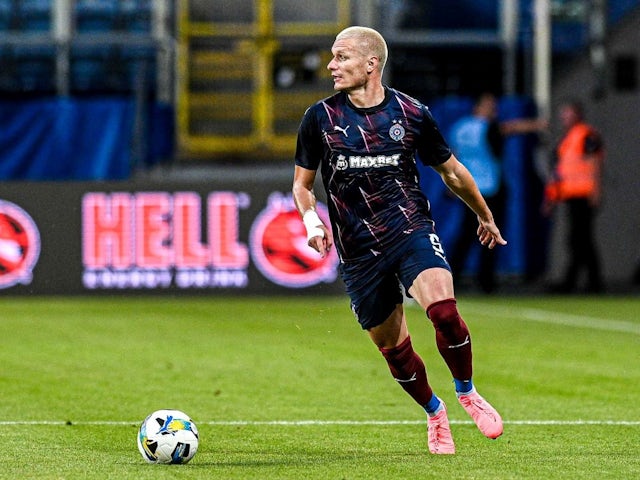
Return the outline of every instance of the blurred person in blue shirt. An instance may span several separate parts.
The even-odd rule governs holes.
[[[497,224],[502,224],[504,219],[505,199],[504,175],[502,158],[505,137],[509,135],[537,132],[547,129],[548,121],[541,119],[515,119],[498,122],[498,100],[492,93],[484,93],[474,102],[473,113],[458,120],[451,128],[449,138],[450,145],[458,158],[467,168],[475,179],[479,189],[493,213]],[[477,228],[477,219],[471,210],[465,209],[459,234],[453,246],[449,261],[455,278],[460,278],[473,243],[472,240]],[[497,286],[495,270],[496,259],[495,250],[482,249],[476,277],[479,286],[486,293],[493,293]]]

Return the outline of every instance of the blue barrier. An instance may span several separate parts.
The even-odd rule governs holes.
[[[147,111],[145,121],[147,126],[144,140],[147,144],[148,157],[141,159],[132,158],[132,149],[135,108],[134,100],[128,98],[86,99],[53,98],[41,100],[0,102],[0,180],[117,180],[129,178],[135,161],[148,165],[171,155],[173,147],[172,108],[164,105],[151,105]]]

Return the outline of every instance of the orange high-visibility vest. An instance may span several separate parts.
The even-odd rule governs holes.
[[[557,156],[558,160],[555,171],[555,178],[547,188],[547,195],[551,200],[560,201],[572,198],[587,198],[595,192],[597,187],[598,164],[602,159],[602,152],[586,154],[585,149],[585,142],[588,136],[596,132],[589,125],[581,123],[572,127],[568,132],[557,148]]]

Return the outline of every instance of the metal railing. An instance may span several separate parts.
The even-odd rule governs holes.
[[[295,147],[295,131],[305,109],[332,90],[326,76],[319,76],[326,54],[322,53],[338,31],[349,24],[351,3],[347,0],[335,0],[331,2],[317,2],[316,7],[326,9],[326,18],[301,21],[291,20],[282,4],[272,0],[253,0],[236,3],[249,18],[219,20],[215,18],[199,18],[194,1],[181,0],[178,11],[178,41],[176,98],[178,146],[180,156],[192,158],[201,156],[232,155],[274,156],[291,153]],[[305,74],[300,66],[308,58],[313,59]],[[299,11],[300,3],[293,2]]]

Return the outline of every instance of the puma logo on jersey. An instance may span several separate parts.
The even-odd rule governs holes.
[[[337,131],[342,132],[348,139],[348,135],[347,131],[350,126],[351,125],[348,125],[344,128],[340,127],[339,125],[335,125],[334,127],[334,131]]]

